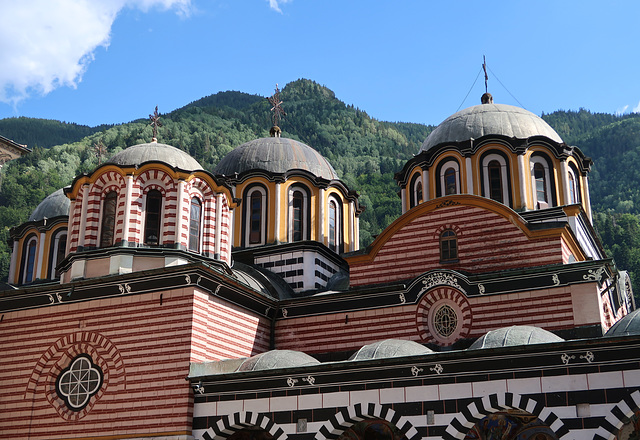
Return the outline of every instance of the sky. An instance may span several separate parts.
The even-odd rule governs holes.
[[[116,124],[150,116],[156,106],[164,114],[210,94],[230,90],[265,96],[299,78],[308,78],[333,90],[338,99],[362,109],[378,120],[437,124],[460,109],[478,104],[485,87],[482,63],[485,55],[488,69],[488,88],[497,103],[517,105],[537,114],[584,108],[593,112],[620,113],[640,112],[640,2],[634,0],[605,2],[586,0],[541,1],[311,0],[0,0],[0,119],[19,116],[52,119],[86,125]]]

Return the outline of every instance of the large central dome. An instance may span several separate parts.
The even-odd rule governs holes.
[[[425,140],[420,151],[426,151],[440,144],[448,142],[452,143],[465,141],[471,139],[477,139],[486,135],[500,135],[512,138],[526,139],[533,136],[545,136],[554,141],[559,143],[563,142],[559,135],[540,117],[524,109],[509,105],[491,103],[470,107],[454,114],[441,123]]]
[[[214,169],[215,174],[231,175],[251,170],[263,170],[273,173],[284,173],[290,170],[299,169],[308,171],[317,177],[321,177],[329,180],[338,179],[338,175],[329,162],[320,154],[309,146],[292,139],[276,137],[268,137],[253,140],[239,146],[225,156]]]

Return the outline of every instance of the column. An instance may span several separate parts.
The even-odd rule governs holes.
[[[184,206],[184,197],[186,182],[183,180],[178,181],[177,207],[176,220],[175,244],[177,248],[183,247],[182,238],[182,232],[184,224],[183,214]],[[204,212],[204,205],[203,210]],[[188,249],[188,242],[187,247]]]
[[[215,217],[215,227],[214,236],[215,240],[214,245],[214,259],[220,259],[220,254],[222,226],[222,194],[217,192],[216,196]]]
[[[78,250],[82,250],[85,244],[86,224],[87,210],[89,194],[89,184],[84,184],[81,190],[83,195],[82,200],[82,204],[80,216],[81,218],[79,234],[78,241]],[[97,237],[98,241],[100,240],[100,237]]]
[[[475,192],[473,182],[473,175],[472,162],[471,157],[465,157],[466,178],[467,190],[467,194],[475,194]]]
[[[133,183],[133,175],[126,175],[126,190],[124,212],[123,235],[122,239],[126,242],[125,245],[127,245],[130,240],[130,235],[131,210]]]
[[[517,158],[518,167],[519,185],[519,191],[521,202],[520,206],[514,206],[514,208],[526,208],[527,204],[526,183],[525,163],[525,159],[524,154],[520,154]]]

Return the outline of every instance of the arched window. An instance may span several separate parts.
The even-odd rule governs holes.
[[[490,152],[482,156],[481,162],[482,164],[482,195],[503,204],[510,206],[510,191],[509,178],[508,159],[499,152]]]
[[[554,193],[553,191],[554,185],[552,180],[551,167],[548,159],[542,155],[538,154],[530,158],[531,180],[531,185],[532,197],[534,204],[534,209],[544,209],[555,205]]]
[[[114,241],[116,218],[117,194],[115,191],[111,191],[105,195],[103,203],[103,208],[101,226],[101,230],[100,247],[108,247],[113,245]]]
[[[409,208],[412,208],[423,202],[423,194],[422,175],[419,173],[417,173],[412,177],[409,189],[410,195],[409,205],[410,204]]]
[[[251,197],[250,202],[250,229],[249,240],[250,244],[256,244],[261,242],[262,208],[262,195],[258,192],[254,192]]]
[[[454,194],[461,194],[460,177],[460,168],[458,162],[453,159],[448,159],[440,163],[437,167],[437,171],[436,192],[437,196],[444,196]]]
[[[441,262],[448,262],[457,261],[458,257],[458,253],[457,238],[456,233],[452,230],[449,229],[442,232],[440,236],[440,258]]]
[[[305,194],[299,189],[294,189],[290,199],[290,209],[289,213],[290,217],[290,241],[301,241],[305,239],[306,233],[305,235],[306,223],[305,219],[306,217],[306,201]]]
[[[37,241],[36,237],[33,237],[28,240],[26,245],[24,249],[25,255],[24,261],[23,280],[23,284],[25,284],[33,282],[35,277],[36,252],[37,246]]]
[[[60,272],[55,267],[65,258],[66,254],[67,230],[62,230],[61,232],[57,233],[54,239],[52,248],[51,259],[50,278],[55,279],[60,278]]]
[[[150,190],[146,195],[145,215],[144,244],[153,246],[160,244],[161,226],[162,195],[160,191],[156,190]]]
[[[568,170],[569,192],[569,203],[572,204],[581,203],[581,195],[579,179],[579,174],[572,164],[570,164]]]
[[[254,186],[245,191],[244,202],[246,204],[244,210],[244,240],[245,246],[249,246],[262,245],[266,244],[266,224],[267,200],[265,188],[258,186]]]
[[[196,196],[191,199],[190,210],[189,235],[189,250],[193,252],[200,252],[200,233],[201,227],[202,205],[200,201]]]
[[[343,252],[343,248],[341,226],[341,207],[339,201],[332,196],[329,201],[328,211],[329,215],[328,219],[329,225],[328,243],[330,249],[337,253]]]
[[[457,184],[456,173],[454,168],[447,168],[444,173],[444,186],[445,190],[444,195],[457,194],[458,192],[457,188]]]
[[[501,173],[501,167],[499,162],[495,160],[490,161],[488,166],[489,182],[489,188],[490,198],[499,202],[503,204],[503,185]]]
[[[534,171],[535,189],[536,197],[535,199],[539,206],[543,203],[548,205],[547,183],[546,178],[546,174],[543,165],[540,163],[534,163]]]

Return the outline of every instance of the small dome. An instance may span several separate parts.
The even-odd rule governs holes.
[[[509,105],[488,103],[467,108],[450,116],[431,132],[424,142],[420,151],[426,151],[440,144],[448,142],[458,142],[479,138],[486,135],[501,135],[512,138],[526,139],[533,136],[545,136],[554,141],[559,143],[563,142],[560,136],[540,117],[524,109]]]
[[[39,221],[45,218],[52,218],[60,216],[68,216],[69,214],[70,201],[63,192],[63,189],[59,189],[45,198],[36,208],[30,216],[28,221]]]
[[[236,173],[252,170],[263,170],[273,173],[284,173],[293,169],[300,169],[308,171],[315,175],[329,180],[338,179],[338,175],[328,161],[314,149],[300,142],[290,139],[278,137],[268,137],[253,140],[239,146],[225,156],[214,169],[214,174],[230,176]]]
[[[565,340],[548,331],[535,326],[511,326],[490,331],[472,344],[468,349],[493,348],[544,343],[561,342]]]
[[[237,371],[252,371],[273,369],[299,367],[319,364],[320,362],[314,358],[302,352],[290,350],[272,350],[267,352],[256,355],[247,359],[238,367]]]
[[[630,313],[621,319],[617,322],[605,333],[604,337],[613,337],[633,335],[640,335],[640,309],[636,309],[636,310]]]
[[[389,339],[369,344],[364,346],[351,356],[348,360],[363,360],[387,358],[408,356],[421,355],[433,353],[433,351],[416,342],[408,340]]]
[[[200,170],[203,168],[195,159],[185,152],[172,146],[155,142],[150,143],[140,144],[129,147],[118,153],[109,159],[106,163],[124,166],[140,165],[146,162],[153,161],[158,161],[163,162],[173,167],[187,171]]]

